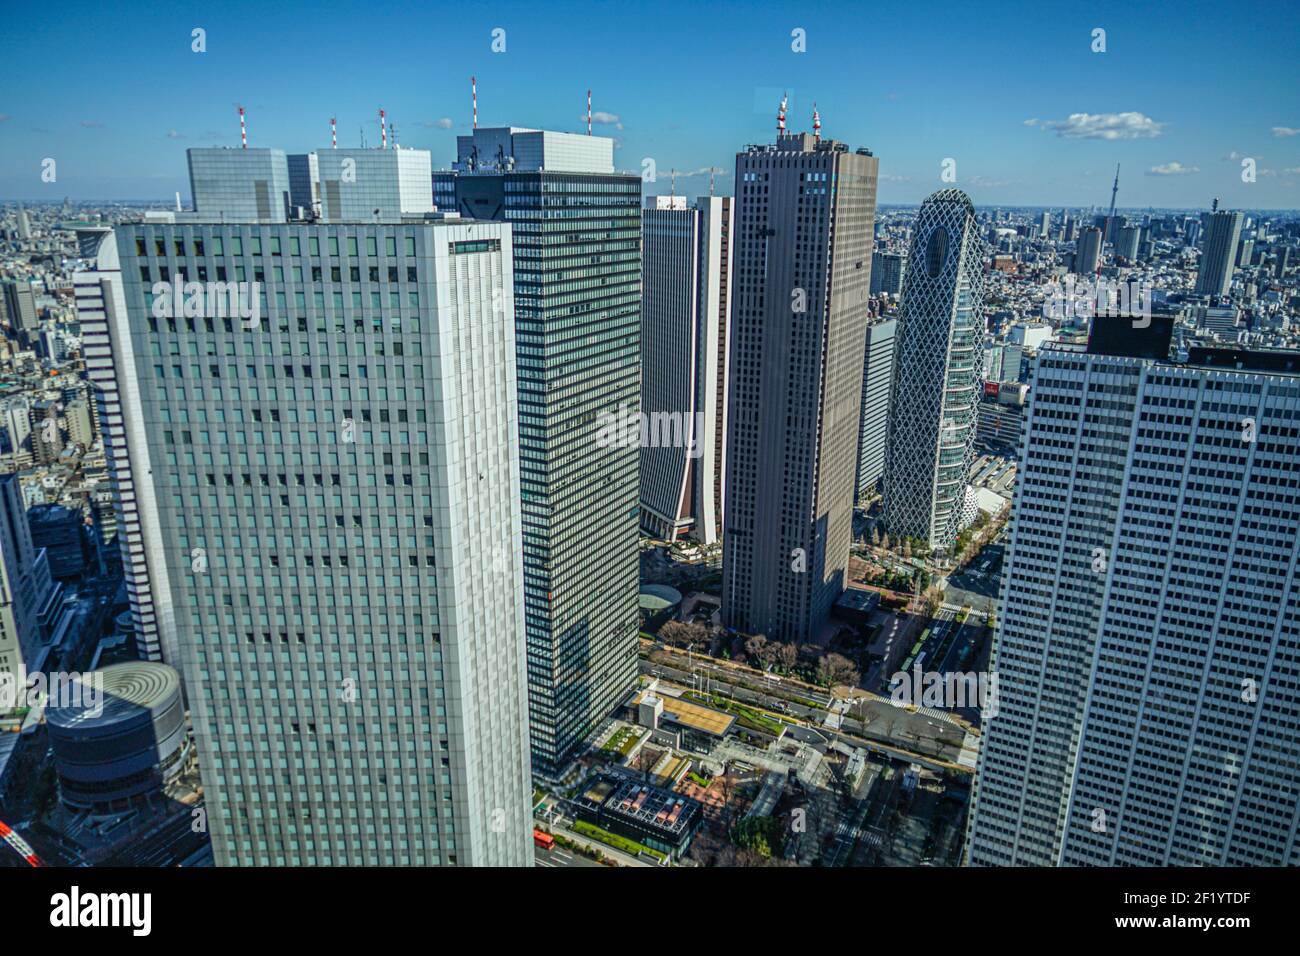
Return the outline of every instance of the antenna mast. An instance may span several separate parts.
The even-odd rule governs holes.
[[[592,136],[592,97],[591,90],[588,88],[587,95],[587,135]]]
[[[247,149],[247,141],[245,115],[245,111],[242,105],[238,105],[238,111],[240,119],[241,143],[243,149]]]
[[[472,115],[473,129],[477,129],[477,104],[476,81],[476,77],[471,76],[472,104]]]

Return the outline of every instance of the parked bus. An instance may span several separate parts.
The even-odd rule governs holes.
[[[550,834],[536,828],[534,830],[534,839],[535,845],[544,849],[548,850],[552,849],[555,843],[554,837]]]

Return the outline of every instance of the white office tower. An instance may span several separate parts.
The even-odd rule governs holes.
[[[640,494],[642,527],[660,539],[674,541],[685,534],[709,545],[718,541],[722,534],[725,463],[724,453],[727,404],[727,347],[729,330],[730,242],[733,215],[731,198],[702,197],[689,207],[684,196],[647,197],[642,222],[641,406],[647,429],[640,449]]]
[[[920,539],[939,551],[951,547],[960,528],[962,502],[972,456],[984,358],[983,277],[984,248],[970,199],[959,189],[944,189],[932,195],[922,204],[915,226],[897,322],[894,380],[883,487],[885,525],[891,536]]]
[[[182,670],[195,733],[213,847],[219,865],[532,865],[511,226],[454,220],[315,224],[214,221],[190,215],[172,223],[163,216],[97,233],[93,268],[74,277],[90,376],[103,395],[105,440],[120,496],[119,534],[141,649]],[[167,301],[178,286],[184,302]]]
[[[1166,360],[1172,318],[1156,316],[1162,332],[1149,337],[1117,319],[1107,342],[1084,347],[1052,344],[1040,351],[1025,434],[991,670],[998,674],[997,711],[984,731],[967,852],[975,865],[1235,866],[1300,864],[1300,784],[1295,765],[1300,746],[1300,582],[1299,577],[1300,353],[1261,353],[1193,347],[1183,365]]]

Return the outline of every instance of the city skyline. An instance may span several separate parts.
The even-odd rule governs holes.
[[[1278,85],[1267,98],[1240,97],[1240,79],[1265,62],[1283,60],[1300,15],[1282,4],[1255,11],[1276,28],[1238,37],[1231,11],[1200,3],[1186,22],[1168,23],[1112,3],[1088,9],[1087,18],[1035,6],[1018,8],[1015,32],[974,10],[948,13],[951,35],[937,33],[919,11],[892,7],[872,20],[870,77],[858,74],[860,38],[840,28],[835,8],[805,11],[767,4],[746,12],[669,6],[666,16],[690,17],[680,34],[656,32],[628,14],[578,21],[577,8],[541,11],[505,2],[448,24],[433,11],[406,11],[397,32],[384,17],[338,3],[314,20],[310,44],[338,62],[378,64],[364,83],[305,83],[282,48],[299,30],[288,10],[180,8],[159,15],[107,12],[73,3],[78,14],[54,24],[17,9],[0,47],[7,98],[0,100],[0,199],[165,199],[186,188],[162,146],[239,145],[238,103],[245,105],[250,145],[301,151],[329,146],[329,118],[337,117],[340,146],[380,145],[378,108],[384,106],[402,145],[431,149],[435,168],[448,168],[455,159],[455,136],[471,128],[470,75],[477,76],[479,126],[522,120],[536,128],[585,132],[586,90],[593,89],[594,132],[616,139],[615,168],[640,173],[647,158],[657,169],[647,194],[677,191],[694,196],[708,193],[711,166],[718,194],[732,193],[730,158],[738,148],[769,139],[781,95],[789,95],[789,129],[809,129],[814,101],[833,135],[869,146],[881,159],[880,204],[916,203],[945,183],[968,191],[977,206],[1104,204],[1115,163],[1123,165],[1120,207],[1204,208],[1217,196],[1225,208],[1286,209],[1300,204],[1300,93]],[[125,29],[169,82],[145,93],[135,72],[111,69]],[[51,76],[22,37],[35,33],[54,48],[76,36],[77,54]],[[629,23],[638,27],[633,61],[654,69],[628,71],[620,42]],[[409,67],[432,36],[440,49],[435,70]],[[919,35],[932,50],[921,64],[907,54]],[[553,57],[552,51],[580,42],[584,57]],[[40,179],[44,159],[57,160],[57,182]],[[940,181],[944,159],[956,159],[956,181]],[[1243,182],[1241,160],[1255,160],[1255,182]],[[689,38],[708,41],[709,57],[695,57]],[[1105,52],[1093,52],[1096,29],[1105,30]],[[1214,56],[1182,57],[1212,45]]]

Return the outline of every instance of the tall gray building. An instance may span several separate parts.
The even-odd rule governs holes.
[[[160,217],[99,232],[94,268],[74,278],[90,374],[102,397],[105,439],[120,496],[119,536],[141,651],[182,670],[191,710],[214,850],[219,865],[531,865],[530,804],[511,231],[505,224],[391,216],[379,222],[317,224],[219,221],[200,215]],[[185,281],[207,289],[208,298],[180,311],[168,306],[169,284]],[[252,282],[231,310],[213,286]]]
[[[872,294],[883,293],[898,296],[902,290],[906,261],[904,253],[873,252],[873,259],[871,277],[871,290]]]
[[[959,189],[945,189],[931,195],[921,206],[914,229],[896,335],[894,382],[883,485],[885,526],[892,536],[920,539],[939,551],[951,547],[958,533],[973,448],[984,358],[983,275],[984,248],[970,199]]]
[[[1295,574],[1300,548],[1297,463],[1300,454],[1300,354],[1193,348],[1184,363],[1166,359],[1172,319],[1164,316],[1162,333],[1144,335],[1117,319],[1109,343],[1098,344],[1098,318],[1089,348],[1051,343],[1039,353],[1021,457],[991,670],[998,674],[997,712],[985,727],[968,841],[968,859],[975,865],[1210,866],[1297,865],[1300,861],[1300,782],[1294,758],[1300,745],[1300,581]]]
[[[1094,225],[1083,229],[1079,232],[1076,247],[1073,272],[1077,275],[1086,277],[1094,275],[1099,267],[1102,249],[1103,230]]]
[[[702,197],[691,207],[683,196],[648,197],[643,215],[643,252],[641,340],[641,407],[647,426],[640,453],[641,525],[657,537],[670,541],[687,534],[709,545],[719,540],[722,530],[725,465],[725,428],[727,405],[727,347],[730,318],[729,300],[731,265],[729,250],[733,213],[731,198]]]
[[[787,641],[808,641],[818,634],[846,583],[862,397],[863,362],[872,255],[878,161],[869,151],[806,134],[780,134],[774,145],[752,146],[737,156],[735,254],[722,614],[728,627]]]
[[[25,280],[9,280],[0,284],[3,295],[6,315],[12,332],[25,340],[39,329],[40,325],[37,314],[34,292],[30,283]]]
[[[525,574],[533,767],[545,777],[561,773],[587,734],[619,704],[636,682],[639,582],[638,448],[635,443],[612,446],[601,442],[603,427],[612,417],[636,415],[639,409],[641,241],[641,178],[614,172],[612,139],[507,127],[480,130],[459,138],[456,171],[434,174],[436,206],[472,217],[512,223],[513,229]]]
[[[875,491],[884,471],[889,418],[889,409],[893,386],[894,356],[897,321],[880,319],[867,326],[862,383],[862,398],[857,471],[855,489],[856,499],[860,501],[868,497]]]
[[[1217,210],[1202,216],[1203,236],[1200,262],[1194,291],[1198,295],[1217,297],[1226,295],[1230,287],[1234,262],[1242,226],[1242,213],[1235,211],[1221,211]]]

